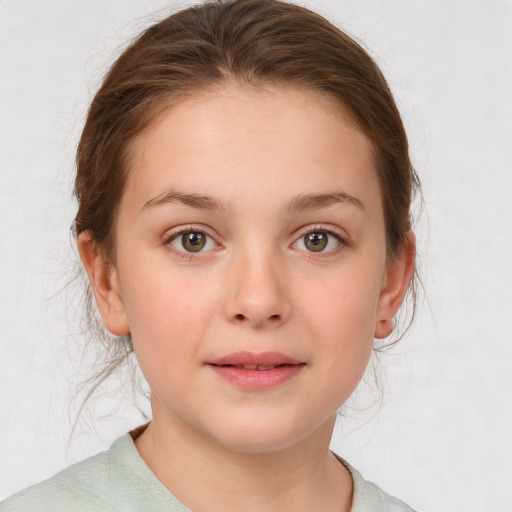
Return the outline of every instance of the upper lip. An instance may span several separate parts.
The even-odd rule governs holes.
[[[256,353],[244,351],[233,353],[207,362],[211,365],[221,366],[234,365],[232,366],[248,365],[272,365],[276,366],[285,364],[290,365],[304,364],[304,361],[295,359],[277,352],[270,352]]]

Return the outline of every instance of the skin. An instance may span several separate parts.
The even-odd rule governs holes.
[[[132,148],[128,179],[118,213],[115,256],[107,259],[86,231],[79,236],[79,250],[94,289],[98,305],[107,329],[118,336],[131,333],[138,362],[152,390],[153,421],[136,442],[137,449],[157,477],[188,507],[197,511],[350,510],[352,496],[351,475],[328,450],[337,409],[345,402],[360,381],[370,357],[374,338],[390,335],[393,318],[403,298],[413,268],[413,234],[407,235],[411,246],[390,262],[387,256],[381,193],[369,141],[349,122],[340,107],[314,93],[288,88],[251,89],[233,85],[199,94],[166,111],[137,140]],[[297,375],[277,387],[263,390],[243,390],[219,376],[208,362],[242,350],[254,353],[277,351],[304,363]],[[179,230],[209,235],[202,252],[186,252]],[[321,252],[312,252],[303,235],[322,232],[329,242]],[[209,202],[193,200],[208,195]]]

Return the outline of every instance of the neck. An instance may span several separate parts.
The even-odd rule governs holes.
[[[223,446],[200,433],[182,425],[174,418],[163,418],[157,414],[147,428],[135,441],[139,453],[157,477],[175,497],[192,510],[199,512],[235,511],[254,512],[270,512],[288,510],[301,511],[320,510],[338,512],[349,512],[352,500],[352,480],[348,471],[328,450],[334,422],[334,417],[320,427],[317,432],[289,447],[269,452],[242,452]]]

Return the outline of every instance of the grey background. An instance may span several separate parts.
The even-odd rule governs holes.
[[[420,263],[427,293],[411,333],[381,363],[382,404],[365,409],[375,395],[362,387],[360,401],[350,408],[335,431],[332,447],[372,480],[422,511],[512,511],[512,240],[512,100],[512,2],[507,0],[433,0],[429,2],[402,0],[303,1],[361,40],[382,66],[396,97],[409,133],[413,160],[424,183],[425,209],[417,228]],[[153,0],[25,1],[2,0],[0,8],[0,499],[50,475],[75,461],[109,447],[114,438],[143,421],[129,401],[129,391],[121,392],[114,381],[91,405],[68,443],[68,438],[80,398],[69,401],[88,368],[80,362],[94,361],[94,353],[81,351],[79,286],[65,284],[72,279],[76,257],[69,231],[75,207],[71,199],[73,155],[87,106],[104,72],[128,39],[162,14],[155,11],[176,3]]]

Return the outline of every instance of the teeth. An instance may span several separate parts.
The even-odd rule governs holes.
[[[236,365],[236,367],[240,369],[251,370],[256,370],[263,371],[270,370],[276,368],[277,365],[265,365],[247,364],[245,365]]]

